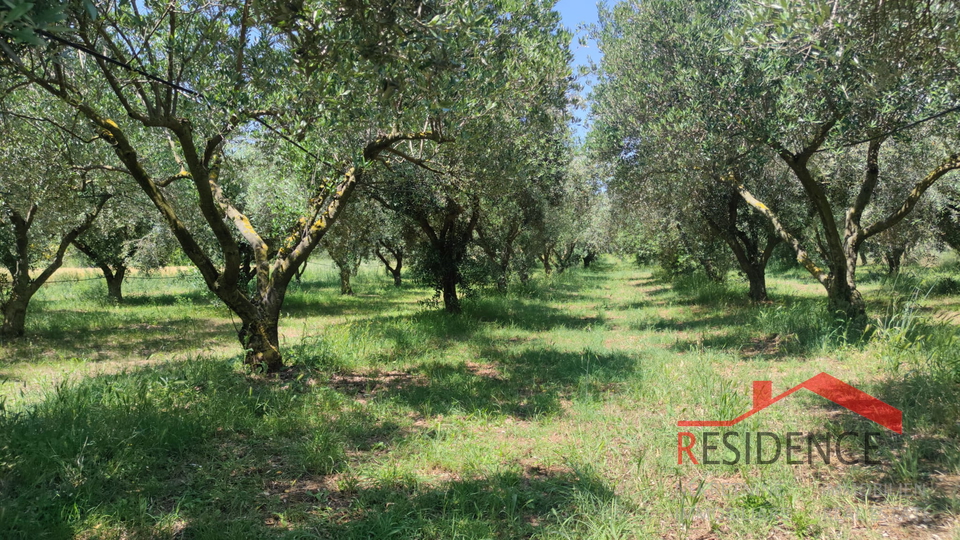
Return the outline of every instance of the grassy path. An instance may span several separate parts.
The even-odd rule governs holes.
[[[463,317],[452,318],[422,304],[428,291],[412,288],[395,290],[372,268],[357,279],[358,298],[335,296],[331,269],[316,267],[290,296],[282,327],[289,368],[278,380],[247,376],[237,364],[230,317],[187,278],[171,281],[160,292],[132,287],[124,307],[100,305],[95,288],[52,288],[40,299],[27,340],[3,347],[0,392],[8,404],[0,436],[0,529],[11,538],[875,538],[960,538],[958,387],[947,330],[913,325],[907,330],[932,335],[922,346],[891,328],[868,345],[846,343],[823,317],[818,290],[789,274],[770,280],[774,306],[752,306],[742,301],[743,284],[725,288],[692,282],[674,288],[633,267],[610,264],[539,282],[518,294],[467,299]],[[677,465],[677,420],[732,418],[751,408],[751,380],[771,380],[776,394],[824,370],[905,410],[905,435],[880,437],[880,464]],[[736,426],[737,432],[832,432],[876,430],[875,425],[803,391]],[[877,285],[866,288],[876,313],[890,293]],[[949,296],[928,302],[948,316],[957,300]]]

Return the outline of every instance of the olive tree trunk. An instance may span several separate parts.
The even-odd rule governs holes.
[[[736,192],[728,193],[725,212],[721,215],[713,215],[705,211],[702,214],[709,227],[726,243],[733,253],[740,269],[749,281],[749,299],[755,302],[764,302],[769,301],[766,284],[766,268],[774,250],[783,240],[769,227],[762,227],[765,238],[761,241],[757,232],[750,233],[737,225],[741,219],[740,211],[743,201]]]
[[[402,287],[402,272],[404,252],[403,248],[394,248],[382,242],[378,242],[377,246],[375,246],[374,253],[379,260],[384,264],[386,272],[393,277],[394,286],[398,288]],[[393,256],[394,261],[392,264],[388,257],[381,250],[381,247]]]
[[[814,176],[809,167],[809,161],[827,139],[829,133],[837,122],[835,118],[821,125],[816,136],[800,152],[794,153],[775,142],[769,143],[771,147],[791,170],[803,188],[808,200],[813,206],[819,219],[823,235],[822,256],[827,268],[822,268],[816,263],[805,245],[782,224],[777,214],[751,194],[735,172],[728,177],[730,183],[750,206],[769,220],[774,229],[793,250],[799,263],[824,286],[828,296],[828,304],[832,310],[852,324],[865,327],[867,320],[866,305],[856,286],[856,270],[861,246],[869,238],[889,229],[901,221],[912,211],[926,190],[947,173],[960,168],[960,155],[950,156],[917,182],[904,199],[901,206],[871,225],[865,227],[861,223],[864,211],[872,198],[879,179],[879,153],[885,138],[881,137],[869,142],[864,173],[854,203],[846,210],[842,229],[835,216],[834,209],[822,183]]]
[[[476,228],[478,245],[496,270],[496,284],[498,291],[502,293],[507,291],[510,274],[510,265],[515,253],[515,242],[521,232],[521,225],[518,220],[508,224],[507,228],[502,237],[498,239],[491,237],[487,228],[480,222]]]
[[[30,301],[35,294],[61,266],[66,251],[72,242],[90,227],[110,196],[105,195],[100,197],[94,209],[84,217],[80,224],[69,230],[65,231],[52,258],[45,268],[35,277],[31,277],[30,272],[33,262],[33,255],[29,234],[39,209],[38,204],[33,204],[24,216],[13,208],[6,207],[6,213],[9,217],[9,223],[13,229],[14,243],[12,251],[7,248],[0,251],[0,257],[11,275],[10,294],[0,307],[3,319],[0,329],[0,336],[9,338],[24,336],[26,316]]]
[[[464,219],[465,208],[449,197],[442,213],[439,226],[434,226],[426,214],[421,213],[411,216],[427,237],[432,254],[431,260],[428,264],[428,269],[433,276],[444,303],[444,308],[448,313],[461,314],[462,308],[457,289],[462,280],[460,267],[466,255],[468,245],[477,226],[480,212],[479,201],[473,200],[469,217]]]

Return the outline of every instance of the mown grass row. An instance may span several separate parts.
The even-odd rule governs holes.
[[[799,537],[881,538],[891,525],[899,535],[937,530],[941,538],[957,537],[958,498],[949,486],[959,472],[960,364],[955,327],[934,318],[926,292],[914,297],[879,279],[865,287],[877,318],[871,340],[849,337],[822,312],[822,299],[788,272],[770,280],[774,305],[754,306],[743,300],[743,284],[664,283],[635,268],[610,262],[593,270],[540,279],[525,289],[466,300],[464,316],[453,318],[421,304],[430,292],[410,287],[397,291],[373,269],[358,284],[359,299],[336,296],[332,276],[308,275],[285,320],[289,369],[278,379],[245,374],[228,334],[214,354],[188,354],[225,316],[193,285],[185,282],[162,293],[174,297],[169,312],[149,295],[122,308],[104,307],[101,322],[78,314],[51,333],[57,312],[82,313],[95,307],[95,298],[46,298],[28,350],[71,350],[75,334],[102,332],[85,340],[136,341],[114,317],[167,330],[180,320],[165,360],[146,362],[136,346],[109,356],[120,368],[45,384],[44,377],[63,366],[96,364],[92,359],[67,355],[47,358],[42,378],[24,357],[5,364],[7,405],[0,423],[0,530],[5,538],[511,538]],[[884,438],[878,466],[676,465],[677,419],[733,418],[751,407],[751,380],[773,380],[777,393],[824,370],[904,410],[906,436]],[[800,394],[735,427],[742,431],[827,431],[872,429],[868,423],[812,395]]]

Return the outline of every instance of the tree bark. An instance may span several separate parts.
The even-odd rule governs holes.
[[[339,268],[340,285],[340,289],[341,295],[353,295],[354,293],[350,281],[351,277],[351,273],[349,269],[345,268]]]
[[[852,329],[863,331],[867,325],[866,305],[861,295],[854,283],[842,278],[833,278],[827,288],[828,296],[828,305],[831,312],[838,315],[850,324]]]
[[[27,308],[32,297],[47,280],[60,268],[66,251],[72,242],[90,227],[108,199],[110,195],[102,195],[94,210],[85,216],[83,222],[65,233],[60,242],[51,262],[33,279],[30,275],[32,261],[29,237],[29,232],[39,207],[34,203],[24,217],[11,208],[7,208],[14,231],[14,252],[4,255],[4,261],[7,265],[12,277],[11,292],[9,297],[0,307],[4,319],[0,328],[0,335],[7,337],[20,337],[24,334]]]
[[[380,241],[375,248],[374,253],[379,260],[384,264],[386,272],[393,277],[394,285],[397,289],[402,287],[403,248],[394,249]],[[393,265],[380,250],[381,245],[394,257],[394,261]]]
[[[844,228],[840,230],[822,183],[815,178],[808,166],[809,160],[824,143],[836,120],[831,120],[821,125],[818,135],[801,152],[794,154],[775,142],[770,144],[793,173],[804,189],[808,199],[818,214],[824,236],[821,247],[827,267],[826,271],[816,264],[800,241],[785,228],[777,215],[746,189],[735,171],[726,179],[753,208],[766,217],[777,232],[793,249],[799,261],[826,289],[831,309],[857,326],[867,326],[865,304],[856,286],[855,274],[861,246],[868,239],[891,228],[904,219],[914,208],[926,190],[946,174],[960,168],[960,155],[951,155],[917,182],[905,198],[901,206],[871,225],[864,227],[861,223],[864,211],[872,198],[879,179],[879,153],[885,137],[878,138],[869,143],[863,180],[853,205],[846,209]]]
[[[13,289],[7,301],[2,305],[3,321],[0,327],[0,336],[7,338],[15,338],[24,336],[27,310],[31,296],[27,291]]]
[[[883,255],[884,259],[888,266],[888,273],[891,277],[899,274],[903,258],[906,251],[905,247],[901,246],[894,246],[884,250]]]
[[[460,219],[465,209],[453,199],[448,198],[442,216],[442,222],[439,227],[434,227],[426,213],[419,213],[410,216],[418,225],[427,237],[435,259],[430,270],[444,302],[445,309],[448,313],[459,314],[462,310],[460,300],[457,293],[457,287],[462,278],[460,266],[466,254],[468,244],[472,238],[478,222],[480,211],[478,199],[472,201],[473,207],[467,220]]]
[[[269,373],[276,372],[283,368],[283,362],[279,347],[278,316],[266,316],[260,319],[243,321],[238,337],[246,352],[245,357],[245,364],[262,369]]]
[[[298,227],[278,243],[282,247],[273,254],[269,245],[256,231],[248,218],[227,199],[219,184],[224,138],[220,133],[203,142],[196,139],[188,121],[171,118],[167,127],[179,141],[186,170],[176,176],[191,180],[198,197],[198,211],[217,242],[218,257],[212,258],[200,244],[160,189],[165,185],[154,180],[145,170],[128,138],[116,123],[102,117],[87,105],[78,105],[79,110],[90,119],[103,139],[107,141],[160,213],[187,256],[199,270],[208,288],[222,300],[241,320],[243,327],[238,338],[246,351],[246,364],[274,373],[283,367],[277,337],[278,314],[287,286],[339,216],[365,170],[348,165],[341,176],[332,178],[310,202],[308,212],[300,218]],[[363,151],[365,162],[373,162],[378,155],[397,142],[405,140],[432,140],[439,143],[446,142],[437,132],[422,132],[407,134],[395,132],[368,142]],[[242,281],[243,257],[235,235],[237,231],[253,252],[254,263],[251,269],[256,286],[252,294]],[[218,258],[224,261],[219,266],[214,261]],[[236,231],[228,229],[231,222]],[[326,196],[328,186],[332,195]]]
[[[442,277],[442,296],[444,303],[445,310],[449,313],[454,314],[459,314],[463,311],[461,305],[457,291],[457,284],[459,281],[459,273],[456,268],[451,268],[446,271]]]
[[[557,273],[562,274],[566,269],[575,264],[576,242],[568,242],[561,253],[554,250],[552,252],[557,256],[556,265]]]
[[[242,322],[241,342],[248,351],[247,360],[252,367],[265,366],[269,372],[279,370],[282,365],[276,339],[276,317],[289,282],[337,219],[364,173],[364,166],[344,162],[336,174],[325,181],[318,181],[313,195],[293,230],[277,244],[279,248],[274,255],[248,218],[230,200],[220,185],[223,157],[230,130],[255,119],[256,115],[239,112],[225,124],[231,128],[202,131],[200,123],[179,115],[177,103],[182,94],[140,79],[124,84],[110,64],[98,61],[97,65],[124,114],[144,127],[164,129],[176,142],[175,159],[181,171],[165,179],[155,178],[148,172],[137,148],[119,124],[108,117],[106,111],[58,78],[17,65],[20,74],[86,118],[104,143],[108,145],[160,214],[185,254],[199,271],[206,285]],[[215,240],[215,249],[209,250],[198,240],[198,236],[165,194],[164,189],[175,181],[189,182],[196,198],[195,216],[203,219],[200,227]],[[363,146],[361,163],[369,164],[401,141],[431,141],[440,144],[451,141],[439,131],[391,132],[378,136]],[[237,239],[238,234],[254,251],[255,292],[241,283],[242,259]],[[405,160],[417,166],[425,166],[423,161],[395,151]],[[103,38],[108,48],[119,45],[102,32],[97,39]],[[174,39],[172,22],[170,39]]]
[[[539,257],[544,267],[544,271],[546,276],[550,276],[553,269],[551,265],[552,248],[547,248],[544,252],[539,255]]]
[[[746,273],[749,283],[749,298],[755,302],[768,302],[769,300],[766,285],[765,274],[762,270],[758,271],[754,271],[751,267],[751,271]]]
[[[123,303],[122,285],[127,269],[125,266],[121,266],[109,274],[105,272],[104,273],[108,288],[108,298],[109,298],[117,303]]]
[[[766,285],[765,272],[768,263],[773,251],[782,241],[781,237],[771,231],[767,231],[765,244],[762,249],[755,235],[751,235],[737,224],[740,219],[740,207],[744,200],[734,190],[727,194],[727,206],[726,211],[722,219],[716,219],[705,211],[701,214],[708,225],[728,246],[734,254],[739,267],[749,281],[749,298],[755,302],[764,302],[769,301]]]

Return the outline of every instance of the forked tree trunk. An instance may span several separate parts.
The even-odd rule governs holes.
[[[888,266],[888,273],[891,277],[899,274],[906,248],[898,246],[884,250],[883,257]]]
[[[117,303],[123,303],[122,285],[127,269],[126,267],[120,266],[114,271],[110,272],[104,271],[104,274],[108,289],[108,298],[109,298]]]
[[[232,203],[220,184],[223,163],[229,131],[214,130],[205,136],[189,119],[178,115],[175,100],[181,96],[177,93],[156,93],[152,105],[146,96],[133,91],[127,84],[111,85],[112,92],[126,106],[131,118],[142,125],[162,126],[179,145],[180,172],[163,180],[149,175],[138,149],[123,128],[95,104],[69,92],[56,82],[25,70],[20,71],[32,81],[86,118],[97,133],[99,139],[109,145],[126,170],[159,212],[184,253],[198,269],[206,285],[243,322],[239,338],[247,351],[247,363],[254,367],[265,367],[267,371],[278,371],[282,365],[277,339],[277,317],[288,284],[337,219],[365,171],[365,166],[343,163],[343,169],[324,181],[317,181],[304,213],[297,222],[297,226],[278,242],[268,242],[257,231],[246,215]],[[196,233],[164,193],[163,188],[177,181],[189,182],[196,197],[195,216],[203,218],[201,227],[216,240],[213,252],[201,244]],[[381,154],[402,141],[432,141],[438,144],[451,141],[437,131],[421,131],[406,133],[392,130],[367,142],[362,150],[362,163],[374,163]],[[242,261],[237,233],[254,251],[256,291],[252,293],[242,278]],[[129,103],[146,99],[148,115],[135,114]],[[401,157],[417,166],[423,163],[402,153]],[[253,120],[252,116],[239,115],[238,124]],[[271,243],[280,247],[275,253],[270,250]]]
[[[572,242],[567,244],[562,252],[558,252],[554,250],[557,258],[556,263],[557,273],[560,274],[564,273],[567,268],[575,264],[576,242]]]
[[[866,328],[867,317],[863,299],[856,287],[856,267],[861,247],[864,242],[898,224],[913,210],[925,191],[946,174],[960,168],[960,155],[951,155],[915,184],[899,207],[869,226],[864,226],[861,222],[865,210],[872,198],[879,179],[879,153],[886,136],[875,139],[869,142],[864,176],[853,204],[846,209],[843,230],[838,225],[835,213],[823,185],[808,168],[809,160],[826,141],[829,133],[838,121],[839,116],[822,124],[810,144],[795,155],[778,143],[772,141],[771,146],[791,170],[804,189],[808,200],[815,208],[825,237],[822,249],[828,268],[827,272],[817,265],[801,241],[786,229],[776,214],[747,190],[736,172],[729,175],[730,185],[736,189],[747,203],[768,219],[775,230],[793,249],[798,261],[826,288],[831,310],[854,325]]]
[[[461,303],[456,289],[462,278],[460,266],[466,254],[468,245],[472,238],[478,222],[480,209],[478,200],[473,199],[470,217],[464,221],[462,214],[467,210],[453,199],[448,199],[442,215],[442,224],[438,227],[434,227],[427,213],[418,213],[409,216],[416,222],[428,239],[430,248],[436,258],[430,269],[433,278],[443,299],[445,309],[448,313],[457,314],[462,312]]]
[[[740,228],[738,224],[740,208],[744,201],[734,190],[729,195],[724,219],[715,219],[706,213],[702,214],[709,227],[726,243],[733,253],[740,269],[748,279],[749,285],[749,299],[755,302],[764,302],[769,301],[766,284],[765,270],[774,250],[782,241],[778,235],[768,231],[765,243],[762,248],[757,239]]]
[[[87,256],[102,273],[107,284],[108,292],[108,298],[117,303],[122,303],[123,299],[122,292],[122,285],[127,269],[124,263],[115,264],[111,269],[111,263],[99,252],[92,246],[80,239],[75,239],[73,244],[77,249]],[[135,254],[136,249],[129,249],[125,255],[121,260],[127,260]]]
[[[353,295],[354,293],[351,283],[351,278],[356,268],[349,259],[340,259],[331,257],[338,269],[340,284],[340,291],[341,295]]]
[[[0,307],[0,312],[3,316],[3,320],[0,324],[0,334],[4,337],[19,337],[24,335],[26,315],[30,300],[39,289],[61,267],[66,250],[74,240],[88,229],[110,196],[104,194],[99,200],[94,210],[86,215],[82,223],[64,234],[50,263],[35,277],[30,277],[30,269],[32,265],[32,254],[29,232],[38,211],[38,205],[33,204],[25,216],[11,208],[7,208],[14,234],[13,250],[4,254],[3,260],[11,275],[12,281],[10,295]]]
[[[395,249],[385,246],[382,242],[375,248],[374,253],[384,266],[387,273],[393,277],[394,287],[401,288],[402,284],[403,248]],[[387,258],[380,250],[380,246],[384,246],[394,258],[395,263],[391,264]]]

